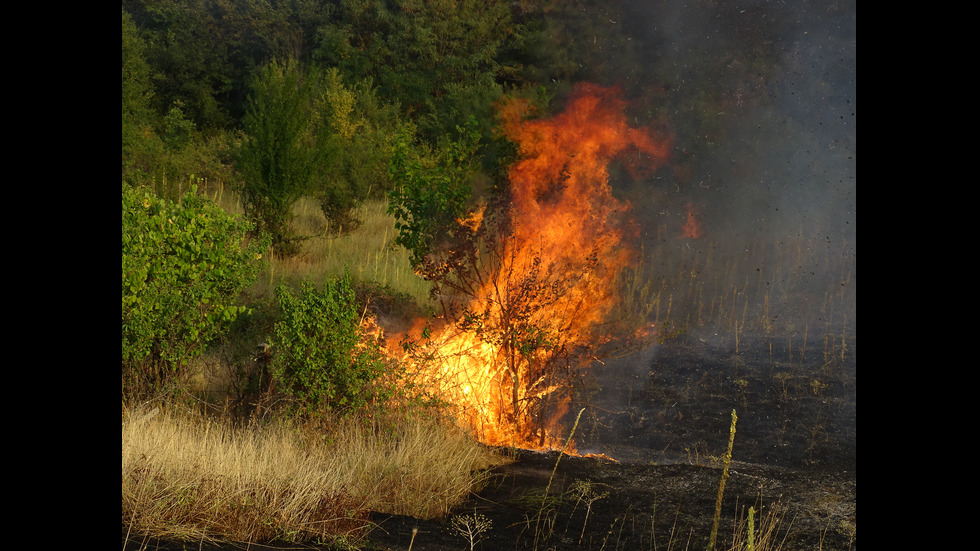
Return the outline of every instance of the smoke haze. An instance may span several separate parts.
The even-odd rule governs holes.
[[[674,136],[674,148],[669,166],[646,178],[633,179],[624,170],[612,180],[618,192],[631,203],[639,228],[637,278],[654,284],[646,293],[636,290],[631,298],[644,304],[657,303],[646,315],[649,320],[723,332],[742,322],[744,331],[774,333],[841,331],[853,335],[855,316],[856,138],[856,16],[854,2],[660,0],[579,7],[577,14],[593,23],[563,20],[565,30],[589,28],[576,38],[589,62],[582,65],[582,79],[623,88],[634,122]],[[684,227],[694,217],[701,228],[700,238],[684,237]],[[666,320],[668,298],[672,307]]]

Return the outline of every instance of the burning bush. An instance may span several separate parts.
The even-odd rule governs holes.
[[[539,448],[559,445],[555,423],[565,412],[577,370],[594,357],[600,327],[617,303],[616,278],[631,256],[624,237],[628,205],[613,197],[607,167],[612,159],[630,150],[635,158],[655,166],[665,158],[669,147],[652,139],[648,130],[629,127],[624,114],[625,104],[616,90],[585,84],[578,86],[565,111],[550,118],[530,120],[528,103],[515,100],[501,105],[503,131],[517,146],[519,158],[508,170],[509,192],[439,226],[438,231],[419,236],[426,228],[410,222],[425,219],[428,208],[454,214],[465,200],[458,192],[473,172],[459,157],[448,157],[449,163],[423,170],[421,166],[393,163],[392,173],[401,190],[424,190],[433,202],[405,200],[419,197],[393,194],[395,215],[405,220],[399,237],[401,244],[424,243],[413,258],[417,273],[434,284],[433,295],[441,301],[443,317],[424,333],[425,341],[405,349],[435,392],[457,407],[459,416],[485,443]]]

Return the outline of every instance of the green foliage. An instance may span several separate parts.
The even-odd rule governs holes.
[[[163,132],[163,138],[165,142],[170,148],[177,149],[181,149],[185,148],[192,143],[197,133],[197,128],[193,121],[189,120],[184,113],[183,102],[176,100],[162,120]]]
[[[128,13],[122,11],[122,154],[124,171],[131,162],[134,151],[143,147],[146,139],[146,131],[152,120],[152,111],[150,104],[153,94],[150,78],[150,69],[144,57],[144,43],[140,38],[136,27]]]
[[[360,329],[360,317],[349,275],[326,281],[321,290],[309,282],[304,282],[296,295],[285,285],[277,286],[276,293],[282,314],[274,329],[272,368],[278,390],[292,398],[295,412],[302,414],[312,414],[329,410],[346,413],[384,399],[390,394],[379,381],[388,364],[377,343],[367,338]]]
[[[241,190],[244,208],[249,217],[257,221],[258,229],[271,235],[274,247],[281,252],[289,253],[294,251],[295,244],[289,228],[290,209],[297,200],[312,190],[327,156],[328,143],[320,138],[321,123],[316,102],[317,89],[314,78],[307,78],[297,61],[289,60],[282,62],[272,62],[262,69],[253,82],[253,91],[243,123],[246,135],[238,153],[237,166],[243,180]]]
[[[195,174],[200,178],[214,182],[231,181],[229,152],[230,146],[226,132],[214,131],[203,133],[188,114],[184,101],[178,98],[171,102],[165,114],[158,113],[156,106],[162,99],[156,92],[151,76],[154,69],[146,60],[147,45],[129,14],[124,10],[122,16],[122,179],[133,185],[151,184],[159,196],[177,200],[188,187],[183,183],[184,175]]]
[[[232,130],[243,117],[250,79],[256,68],[275,58],[292,58],[308,61],[317,35],[316,29],[327,22],[330,14],[321,0],[291,0],[287,2],[213,0],[123,0],[123,10],[131,15],[146,44],[145,56],[150,68],[157,95],[153,103],[156,112],[164,113],[178,101],[183,103],[186,116],[204,133]]]
[[[341,0],[335,7],[330,23],[319,29],[320,45],[313,55],[315,61],[339,68],[343,74],[354,80],[369,78],[378,86],[381,96],[390,102],[399,104],[417,125],[424,140],[433,143],[471,115],[487,121],[493,100],[503,92],[499,82],[510,70],[499,60],[502,47],[514,35],[516,26],[512,20],[509,2],[478,0]]]
[[[164,114],[177,99],[184,104],[190,119],[201,127],[218,128],[227,126],[232,120],[224,101],[232,90],[235,66],[231,62],[234,44],[220,35],[216,41],[215,31],[223,31],[224,26],[215,24],[217,19],[211,12],[213,2],[206,0],[129,0],[123,3],[123,9],[132,15],[144,38],[146,45],[145,56],[152,69],[153,84],[157,91],[154,100],[154,110]]]
[[[410,134],[414,132],[413,127],[402,123],[400,116],[393,107],[382,102],[369,81],[362,81],[350,86],[344,84],[337,69],[327,69],[322,75],[317,99],[323,123],[321,131],[326,142],[328,153],[321,179],[312,193],[319,201],[331,233],[351,231],[361,223],[353,215],[353,210],[368,197],[382,197],[391,187],[388,170],[395,139],[402,132]]]
[[[466,212],[471,193],[470,180],[477,168],[476,156],[479,146],[480,135],[473,118],[465,128],[457,127],[460,136],[458,140],[446,143],[440,151],[429,156],[414,154],[406,136],[401,136],[396,142],[391,162],[390,173],[394,187],[389,194],[389,211],[396,219],[395,227],[398,231],[395,242],[410,251],[412,264],[418,267],[439,243],[450,239],[457,233],[466,229],[458,221]]]
[[[194,187],[178,203],[163,199],[148,191],[124,185],[122,192],[122,358],[125,384],[169,385],[181,382],[187,360],[202,353],[204,347],[248,309],[238,303],[240,293],[254,282],[261,267],[258,261],[268,244],[262,240],[252,240],[246,237],[251,228],[249,224],[227,214],[207,198],[198,196]]]
[[[260,229],[271,234],[278,251],[288,254],[295,252],[296,241],[302,237],[293,235],[289,225],[292,205],[301,197],[308,195],[318,199],[328,222],[328,230],[353,229],[357,224],[352,215],[353,209],[372,193],[380,193],[389,188],[387,169],[394,137],[403,127],[396,112],[378,101],[368,82],[346,87],[336,69],[304,68],[294,60],[269,63],[255,79],[244,124],[246,134],[238,155],[238,168],[243,179],[242,192],[246,212],[257,221]]]
[[[324,150],[313,153],[327,156],[320,164],[320,180],[312,184],[309,194],[320,201],[331,231],[354,229],[353,207],[366,196],[382,196],[389,188],[388,170],[392,141],[407,120],[414,126],[406,132],[433,146],[471,115],[481,122],[485,140],[491,133],[493,105],[513,71],[501,58],[504,46],[518,31],[509,2],[392,0],[256,2],[233,3],[226,0],[127,0],[123,1],[123,179],[131,183],[154,183],[158,192],[176,200],[180,175],[194,173],[214,181],[231,182],[228,136],[245,128],[246,140],[257,139],[246,114],[255,106],[255,74],[264,74],[271,59],[293,59],[320,72],[319,101],[337,101],[309,122],[325,127]],[[282,217],[289,217],[279,198],[289,198],[288,183],[278,182],[281,192],[254,202],[257,226],[277,236],[277,249],[289,250],[290,240]],[[293,135],[283,134],[279,143],[258,147],[264,156],[282,154]],[[285,156],[279,163],[296,166],[296,159]]]

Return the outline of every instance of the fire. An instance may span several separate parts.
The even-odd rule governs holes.
[[[688,204],[687,207],[687,220],[683,229],[683,237],[695,239],[700,238],[702,234],[700,224],[695,215],[692,205]]]
[[[458,286],[460,306],[453,317],[429,332],[423,361],[416,362],[427,388],[457,408],[459,419],[487,444],[552,449],[564,447],[558,422],[568,408],[570,373],[586,359],[599,336],[597,327],[608,319],[617,303],[615,277],[631,258],[630,248],[624,241],[629,204],[614,198],[609,180],[608,163],[627,152],[656,166],[666,159],[670,144],[655,139],[647,129],[629,127],[624,111],[627,105],[616,89],[587,84],[578,86],[564,111],[550,118],[529,120],[529,104],[514,100],[501,106],[502,130],[518,147],[519,159],[509,169],[509,203],[495,214],[482,208],[458,223],[479,232],[492,244],[481,251],[478,264]]]

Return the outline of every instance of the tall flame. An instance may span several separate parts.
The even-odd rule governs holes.
[[[496,236],[491,275],[482,278],[463,309],[464,320],[436,330],[428,343],[431,353],[424,365],[426,384],[440,397],[458,407],[459,417],[484,443],[532,448],[556,448],[561,442],[555,423],[565,411],[570,397],[566,379],[573,358],[597,339],[597,327],[608,318],[617,304],[616,277],[632,256],[624,239],[624,221],[630,205],[613,197],[608,169],[611,160],[629,151],[654,166],[666,159],[669,147],[665,140],[655,141],[647,129],[629,127],[625,115],[626,104],[616,89],[584,84],[577,86],[564,111],[548,119],[528,120],[529,104],[515,99],[501,106],[503,131],[518,147],[519,160],[508,169],[510,201],[506,209],[506,232]],[[459,223],[475,229],[486,222],[482,211]]]

